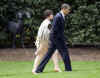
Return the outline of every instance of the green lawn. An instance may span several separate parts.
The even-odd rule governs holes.
[[[49,65],[48,63],[43,73],[36,75],[32,75],[31,71],[32,69],[32,62],[0,62],[0,78],[100,78],[100,62],[72,62],[73,71],[71,72],[63,72],[65,71],[61,72],[53,72],[53,63],[51,62],[49,62]],[[64,69],[64,67],[62,62],[60,62],[60,66],[63,71]]]

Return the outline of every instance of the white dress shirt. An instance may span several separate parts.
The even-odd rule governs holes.
[[[64,11],[60,11],[64,19],[65,21],[65,16],[63,12]]]

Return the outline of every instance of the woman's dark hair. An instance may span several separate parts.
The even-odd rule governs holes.
[[[52,14],[53,14],[53,11],[48,9],[44,11],[44,18],[46,18]]]

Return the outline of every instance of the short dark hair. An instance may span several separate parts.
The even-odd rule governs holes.
[[[70,9],[70,5],[66,3],[64,3],[61,5],[61,9]]]
[[[52,14],[53,14],[53,11],[49,9],[48,9],[44,11],[44,18],[46,18]]]

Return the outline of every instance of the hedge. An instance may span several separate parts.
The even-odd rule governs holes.
[[[41,22],[42,22],[43,18],[43,11],[46,9],[52,9],[54,11],[54,15],[55,14],[60,11],[60,7],[62,3],[67,3],[71,5],[72,9],[71,13],[66,17],[65,34],[68,40],[67,41],[71,44],[83,43],[88,44],[95,44],[100,43],[100,34],[99,36],[100,30],[100,1],[98,0],[0,0],[0,21],[2,21],[2,24],[0,26],[0,43],[5,40],[8,42],[10,41],[8,40],[6,40],[8,36],[6,34],[4,30],[4,28],[3,24],[7,22],[5,21],[12,19],[10,18],[15,18],[16,20],[15,13],[20,9],[30,11],[32,14],[32,18],[30,20],[26,20],[25,23],[30,23],[30,26],[32,30],[32,32],[29,30],[25,30],[26,32],[26,37],[30,37],[30,33],[33,33],[34,39],[36,38],[36,35]],[[26,40],[26,42],[31,43],[30,40]],[[4,42],[3,44],[5,44]]]

